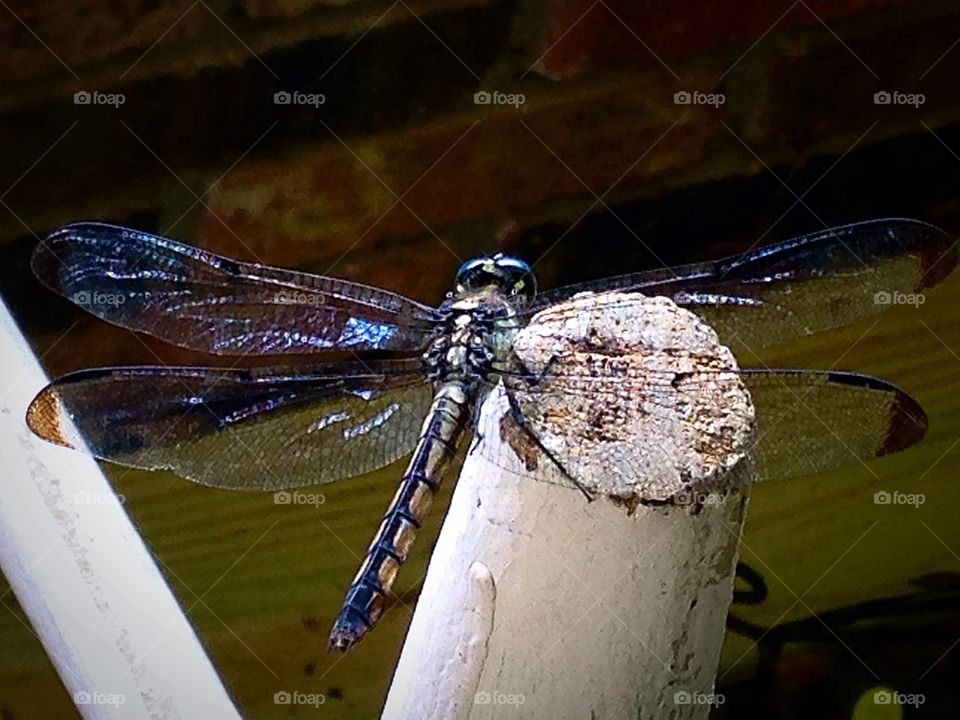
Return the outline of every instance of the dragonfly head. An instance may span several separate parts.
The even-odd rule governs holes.
[[[492,286],[520,303],[530,302],[536,294],[537,286],[531,267],[522,259],[500,253],[490,257],[470,259],[463,264],[456,275],[456,293],[461,294],[479,290]]]

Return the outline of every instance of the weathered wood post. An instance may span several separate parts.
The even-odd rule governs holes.
[[[508,717],[541,718],[705,718],[716,698],[713,686],[733,584],[738,546],[753,469],[754,413],[731,354],[696,317],[664,298],[585,294],[539,314],[517,340],[517,352],[529,370],[540,372],[556,357],[534,393],[515,393],[531,427],[550,451],[597,497],[591,504],[535,449],[503,414],[507,406],[502,388],[487,401],[480,416],[482,443],[467,458],[437,543],[382,716],[386,720]],[[561,383],[574,394],[549,394]]]

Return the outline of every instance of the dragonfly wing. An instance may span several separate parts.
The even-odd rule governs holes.
[[[437,315],[435,310],[393,293],[348,281],[228,259],[170,239],[112,225],[86,222],[66,226],[49,235],[36,249],[31,264],[36,275],[45,285],[102,319],[125,328],[153,335],[182,347],[217,354],[279,354],[337,350],[416,350],[424,347]]]
[[[374,363],[238,370],[192,367],[123,367],[82,370],[59,378],[42,390],[29,406],[27,424],[40,437],[63,445],[83,447],[84,440],[96,457],[135,468],[171,470],[185,478],[214,487],[244,490],[274,490],[319,484],[375,470],[411,452],[432,398],[432,388],[415,372],[417,361],[385,361]]]
[[[957,245],[949,235],[932,225],[910,219],[883,219],[849,225],[803,236],[725,259],[616,277],[549,291],[536,300],[535,311],[585,290],[597,292],[633,292],[667,296],[698,314],[717,331],[722,341],[736,351],[765,347],[781,341],[843,326],[884,310],[892,303],[902,301],[938,284],[955,270],[958,258]]]
[[[928,425],[926,413],[914,398],[893,384],[871,376],[855,373],[811,370],[743,370],[742,374],[757,411],[757,453],[758,473],[762,479],[778,479],[817,473],[883,456],[909,448],[924,438]]]

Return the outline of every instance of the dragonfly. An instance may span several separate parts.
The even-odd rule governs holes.
[[[333,624],[328,649],[349,650],[377,623],[399,570],[462,440],[475,426],[477,408],[494,387],[505,388],[514,409],[565,392],[566,375],[549,384],[522,365],[511,348],[515,338],[537,312],[589,291],[600,299],[629,293],[666,297],[698,314],[736,354],[748,357],[754,349],[848,324],[883,310],[898,294],[920,293],[941,283],[957,266],[957,250],[948,233],[918,220],[892,218],[866,221],[805,235],[722,259],[623,275],[539,292],[530,264],[502,253],[465,261],[445,299],[437,307],[352,281],[230,259],[172,239],[109,224],[82,221],[55,230],[36,247],[31,266],[41,283],[103,320],[187,348],[221,356],[273,356],[280,365],[248,368],[141,366],[81,369],[53,380],[29,405],[26,421],[35,434],[51,442],[88,451],[97,458],[133,468],[170,470],[196,483],[231,490],[283,491],[365,474],[410,455],[405,472]],[[806,474],[907,449],[925,435],[928,418],[911,395],[882,379],[851,372],[743,367],[738,370],[757,410],[757,466],[767,478]],[[617,390],[654,399],[673,378],[652,374],[643,382]],[[521,410],[511,419],[536,441],[538,429],[526,423]],[[327,352],[352,353],[350,360],[333,361]],[[569,392],[585,393],[583,384],[569,382]],[[566,472],[573,492],[579,480]],[[550,457],[562,469],[565,458]]]

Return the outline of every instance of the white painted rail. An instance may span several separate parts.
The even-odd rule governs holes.
[[[6,307],[0,301],[0,458],[0,565],[78,709],[85,718],[172,718],[214,720],[240,717],[177,602],[96,462],[82,453],[60,448],[35,438],[25,425],[24,415],[31,398],[48,381]]]

